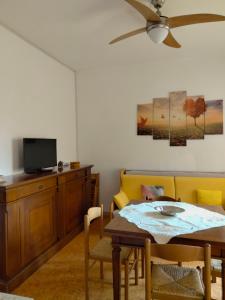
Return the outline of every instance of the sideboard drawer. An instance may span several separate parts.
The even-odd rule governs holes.
[[[76,179],[81,178],[86,176],[86,174],[85,170],[78,170],[80,171],[75,170],[73,171],[72,171],[68,173],[60,175],[58,179],[59,184],[62,184],[66,182],[71,181]]]
[[[37,181],[33,183],[28,184],[18,187],[10,189],[7,190],[6,194],[7,198],[7,202],[11,202],[16,200],[17,199],[23,198],[33,194],[50,188],[56,186],[57,182],[57,181],[56,177],[51,177],[53,178],[44,179]]]

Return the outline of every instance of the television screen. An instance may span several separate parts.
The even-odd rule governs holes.
[[[24,138],[23,141],[23,149],[24,167],[24,171],[29,173],[31,172],[35,172],[40,171],[46,168],[53,167],[57,165],[56,139],[33,138]]]

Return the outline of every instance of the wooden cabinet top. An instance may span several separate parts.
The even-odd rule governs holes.
[[[55,167],[52,171],[39,173],[33,174],[26,174],[24,173],[6,176],[4,178],[5,182],[0,183],[0,191],[3,190],[21,185],[27,184],[32,182],[39,181],[42,179],[46,179],[49,177],[60,177],[68,173],[74,172],[78,172],[82,170],[86,170],[90,169],[94,166],[92,165],[81,165],[81,167],[80,168],[72,169],[69,167],[64,167],[62,171],[59,171],[57,167]]]

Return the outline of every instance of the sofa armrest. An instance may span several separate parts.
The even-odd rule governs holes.
[[[113,213],[114,211],[115,209],[116,211],[116,206],[114,202],[114,200],[112,200],[110,204],[110,210],[109,211],[110,219],[111,221],[114,215]]]

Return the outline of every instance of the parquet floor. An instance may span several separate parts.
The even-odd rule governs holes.
[[[83,254],[84,246],[83,233],[81,233],[46,263],[34,273],[22,284],[12,292],[15,294],[30,297],[36,300],[84,300],[84,259]],[[99,266],[97,263],[90,272],[90,300],[113,300],[112,287],[112,275],[111,264],[106,263],[104,268],[105,272],[105,279],[103,283],[99,279]],[[139,285],[135,286],[131,284],[129,298],[131,300],[144,300],[144,280],[139,280]],[[216,299],[221,299],[221,283],[220,279],[217,279],[217,283],[212,285],[212,296]],[[93,236],[91,243],[95,243],[97,237],[96,233],[97,224],[92,229]],[[122,290],[122,297],[123,295],[123,288]]]

